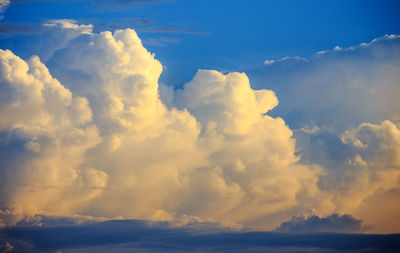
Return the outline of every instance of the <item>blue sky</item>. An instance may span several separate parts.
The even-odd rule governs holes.
[[[147,250],[151,251],[236,250],[263,251],[278,240],[277,252],[317,251],[330,252],[353,250],[391,250],[396,247],[400,230],[400,34],[399,1],[281,1],[109,0],[41,1],[32,0],[0,1],[0,251],[13,252],[55,250],[74,252]],[[126,236],[131,232],[145,235],[139,239]],[[85,233],[93,236],[80,241],[75,237]],[[103,243],[101,238],[111,236],[110,241]],[[334,244],[339,236],[341,245]]]
[[[157,58],[168,68],[164,72],[161,80],[175,86],[188,82],[198,68],[237,71],[244,71],[263,62],[267,59],[278,59],[288,56],[309,57],[317,51],[331,49],[336,46],[347,47],[369,41],[387,34],[400,34],[399,2],[394,0],[382,1],[373,0],[363,1],[320,1],[316,0],[302,1],[279,0],[257,1],[224,0],[214,1],[192,1],[172,0],[170,1],[21,1],[11,5],[5,13],[2,23],[40,23],[52,19],[76,19],[80,23],[93,23],[98,30],[108,30],[115,27],[124,28],[135,28],[149,50],[157,54]],[[148,33],[148,30],[160,28],[175,28],[178,31]],[[160,38],[172,38],[163,42]]]

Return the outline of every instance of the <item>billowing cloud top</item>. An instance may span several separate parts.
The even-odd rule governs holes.
[[[71,216],[82,215],[105,219],[116,218],[179,221],[186,225],[187,220],[214,221],[226,226],[259,229],[271,229],[293,216],[304,214],[326,215],[357,211],[362,202],[379,190],[388,190],[398,187],[399,170],[400,131],[392,119],[374,124],[366,123],[349,129],[340,136],[339,143],[351,151],[339,167],[333,168],[329,162],[321,161],[304,162],[291,130],[282,118],[266,114],[278,105],[278,99],[273,91],[265,89],[253,90],[245,73],[224,74],[211,70],[201,70],[180,90],[172,93],[168,108],[160,98],[158,80],[162,70],[161,63],[145,49],[135,31],[131,29],[93,33],[92,27],[65,20],[47,22],[50,34],[61,35],[45,49],[37,49],[37,55],[27,60],[22,59],[9,50],[0,50],[0,84],[2,90],[0,104],[1,163],[0,168],[0,216],[2,225],[11,225],[39,214],[44,215]],[[300,137],[301,149],[311,143],[316,132]],[[313,153],[302,153],[311,157]]]

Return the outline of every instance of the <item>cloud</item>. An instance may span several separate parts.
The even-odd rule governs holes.
[[[384,120],[399,121],[400,104],[394,95],[400,92],[397,82],[400,78],[399,73],[400,37],[396,35],[387,35],[370,42],[347,48],[329,50],[306,59],[291,57],[286,57],[272,64],[264,65],[252,70],[246,71],[254,87],[271,89],[275,91],[281,102],[279,107],[274,110],[273,115],[279,115],[285,119],[291,127],[296,129],[318,127],[339,134],[350,128],[356,127],[360,124],[366,122],[377,124]]]
[[[81,97],[75,97],[48,73],[48,69],[41,63],[39,58],[34,56],[26,62],[7,50],[0,50],[0,69],[2,90],[0,112],[0,130],[2,138],[1,147],[2,162],[0,171],[1,175],[1,188],[0,207],[12,207],[12,214],[19,215],[21,211],[25,214],[33,214],[45,209],[52,210],[67,211],[71,203],[94,197],[104,185],[107,179],[107,174],[90,167],[81,166],[84,159],[84,152],[100,142],[97,128],[89,123],[92,116],[87,100]],[[54,205],[50,203],[60,198],[70,199],[59,205]]]
[[[11,224],[24,217],[40,213],[53,214],[87,214],[97,217],[116,217],[167,220],[192,215],[203,221],[216,221],[235,226],[239,224],[261,228],[269,225],[268,216],[275,213],[284,213],[297,205],[297,195],[315,194],[318,170],[297,163],[299,158],[295,154],[295,141],[290,130],[282,119],[271,117],[265,114],[279,103],[273,92],[268,90],[253,90],[246,75],[242,73],[222,74],[216,71],[199,71],[190,83],[177,93],[174,100],[179,106],[166,107],[159,98],[158,81],[163,66],[143,46],[136,33],[130,29],[91,34],[89,26],[82,26],[66,21],[49,23],[53,33],[73,32],[74,36],[60,36],[64,39],[52,46],[55,51],[46,63],[52,75],[36,56],[26,63],[9,51],[4,51],[4,74],[6,89],[1,107],[4,137],[3,153],[9,158],[3,163],[2,174],[7,175],[12,167],[20,168],[4,179],[2,202]],[[58,98],[45,92],[50,81],[49,92],[65,94]],[[17,165],[11,157],[19,157],[22,163]],[[40,72],[36,71],[36,65],[40,66]],[[14,156],[10,156],[12,150],[16,150]]]
[[[400,149],[400,130],[392,121],[384,121],[380,124],[362,123],[356,128],[347,130],[341,135],[323,131],[310,132],[306,133],[298,131],[296,137],[303,161],[319,164],[325,169],[324,173],[318,178],[318,185],[323,197],[315,203],[314,208],[320,204],[320,208],[312,209],[322,215],[327,215],[333,212],[346,213],[353,213],[364,206],[364,201],[376,194],[381,194],[386,191],[391,191],[399,187],[400,171],[399,155]],[[368,216],[371,223],[379,217],[373,218],[364,210],[364,215]],[[399,198],[394,195],[392,201]],[[396,214],[392,218],[397,219]],[[389,223],[387,227],[391,227]]]
[[[17,36],[7,36],[1,40],[2,48],[4,49],[8,49],[19,55],[22,59],[27,59],[34,55],[38,55],[42,61],[46,62],[56,50],[60,49],[66,46],[67,43],[83,33],[90,34],[93,27],[92,25],[80,25],[76,20],[64,19],[59,20],[49,20],[43,24],[33,24],[17,25]],[[7,30],[10,27],[5,26]]]
[[[110,251],[127,252],[131,251],[140,252],[241,252],[308,252],[312,251],[323,252],[363,252],[368,251],[391,252],[399,247],[399,235],[347,234],[323,233],[316,234],[308,233],[299,234],[268,232],[253,232],[224,229],[212,224],[197,224],[193,226],[175,227],[166,222],[152,222],[136,220],[114,220],[110,221],[76,225],[26,226],[20,226],[2,229],[4,237],[0,238],[0,242],[3,247],[13,248],[17,251],[42,252],[46,251],[85,252],[97,252]],[[341,221],[358,221],[346,216],[340,216]],[[319,222],[329,223],[322,218]]]
[[[65,30],[74,30],[80,33],[81,34],[91,34],[93,29],[93,25],[78,25],[76,20],[66,19],[59,19],[55,20],[50,20],[43,24],[44,27],[57,28],[59,28]]]
[[[400,37],[396,35],[387,35],[354,47],[344,48],[336,47],[331,50],[320,52],[305,60],[286,58],[249,71],[249,77],[255,87],[273,89],[280,99],[280,104],[270,115],[281,115],[293,130],[302,164],[318,164],[324,169],[317,182],[321,194],[308,208],[313,215],[326,216],[335,213],[357,213],[363,209],[362,218],[374,223],[381,218],[371,216],[364,207],[366,199],[374,199],[399,188],[400,168],[398,162],[398,140],[400,104],[393,94],[399,94],[399,69]],[[392,213],[390,218],[397,222],[399,216]],[[397,232],[387,221],[387,228],[391,227],[390,232]],[[392,194],[392,201],[399,201],[398,197]],[[388,206],[386,212],[392,208]],[[374,209],[369,203],[369,208]],[[302,204],[308,205],[308,201]]]
[[[1,174],[0,219],[3,226],[29,220],[36,221],[37,215],[58,216],[87,216],[104,219],[120,218],[159,221],[182,221],[216,222],[225,226],[258,229],[272,229],[291,217],[306,214],[326,216],[336,213],[353,213],[380,188],[386,191],[398,186],[399,167],[397,163],[399,130],[393,118],[383,121],[355,124],[356,120],[345,118],[344,130],[330,122],[330,117],[317,117],[314,125],[307,121],[308,117],[300,118],[302,127],[292,130],[283,118],[271,115],[286,105],[279,104],[275,92],[269,89],[253,89],[246,73],[222,73],[212,70],[199,70],[192,80],[176,91],[158,83],[164,66],[144,46],[134,30],[128,29],[95,33],[90,25],[82,25],[70,20],[54,20],[46,23],[46,36],[38,36],[29,52],[40,55],[24,60],[9,50],[1,50],[1,62],[0,137]],[[296,66],[308,66],[315,61],[289,57],[262,67],[271,68],[282,66],[290,70]],[[396,36],[374,41],[363,49],[392,47],[396,48]],[[306,113],[303,99],[287,96]],[[317,101],[310,113],[320,110],[326,114],[326,106]],[[334,50],[352,54],[351,49]],[[392,81],[388,82],[387,89],[392,90]],[[333,61],[342,61],[336,55]],[[392,56],[384,52],[383,58]],[[282,89],[276,89],[285,97]]]
[[[303,216],[298,217],[294,217],[290,220],[281,224],[280,226],[275,229],[275,231],[280,232],[310,233],[321,232],[349,233],[354,233],[365,232],[370,227],[362,225],[362,220],[355,219],[353,216],[344,214],[344,215],[333,214],[333,215],[321,218],[317,216],[313,216],[306,218]]]
[[[24,23],[20,24],[16,23],[0,23],[0,34],[9,35],[27,35],[42,34],[51,30],[58,29],[62,29],[65,31],[70,30],[74,30],[80,33],[91,33],[93,29],[93,25],[79,25],[76,20],[68,19],[59,19],[57,20],[49,20],[41,25],[34,23]]]
[[[128,215],[137,212],[134,217],[151,218],[153,214],[160,219],[188,214],[198,216],[203,219],[230,220],[237,222],[240,218],[239,206],[251,212],[259,205],[256,200],[261,195],[271,195],[257,212],[276,212],[275,210],[267,211],[268,203],[275,203],[279,198],[276,208],[281,209],[295,204],[295,194],[304,187],[302,181],[312,180],[315,174],[306,167],[296,165],[297,158],[294,154],[295,148],[290,131],[281,119],[276,119],[263,115],[278,103],[272,91],[252,91],[246,75],[235,73],[226,76],[215,71],[200,71],[176,98],[176,102],[180,101],[180,110],[166,108],[159,99],[157,79],[163,68],[142,46],[135,33],[129,29],[112,34],[108,32],[97,35],[85,36],[71,42],[68,47],[55,53],[49,61],[52,71],[64,85],[80,96],[88,97],[89,103],[95,105],[93,109],[93,119],[107,141],[94,152],[98,158],[94,167],[101,166],[110,175],[115,173],[116,181],[110,183],[114,185],[104,194],[105,198],[115,200],[116,204],[102,208],[103,216]],[[128,190],[132,193],[126,197],[134,199],[142,208],[126,205],[122,207],[119,192]],[[271,173],[277,176],[271,181],[250,182]],[[142,157],[152,157],[158,153],[156,161],[144,160]],[[255,199],[244,206],[240,205],[246,199]],[[234,161],[230,160],[231,153],[239,154]],[[118,180],[131,178],[125,184]],[[270,143],[271,148],[264,148],[264,143]],[[99,65],[100,57],[107,63]],[[196,96],[201,89],[204,97]],[[262,133],[265,137],[259,138],[254,136]],[[249,121],[240,122],[244,116]],[[206,184],[205,178],[213,179]],[[177,203],[176,194],[181,196]],[[287,189],[280,188],[287,184]]]

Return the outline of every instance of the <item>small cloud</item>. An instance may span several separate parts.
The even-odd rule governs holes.
[[[47,30],[55,28],[75,30],[83,34],[90,34],[93,29],[93,25],[80,25],[76,20],[68,19],[59,19],[57,20],[49,20],[41,25],[37,23],[0,23],[0,35],[4,34],[5,35],[25,34],[27,35],[32,34],[36,34],[47,31]]]
[[[276,62],[274,61],[276,60],[265,60],[264,63],[264,65],[270,65]]]
[[[297,61],[304,62],[308,62],[308,59],[297,56],[291,57],[293,56],[286,56],[286,57],[279,59],[278,62],[291,61]]]
[[[339,46],[335,46],[333,50],[335,51],[339,51],[343,49],[343,48]]]
[[[306,127],[300,128],[300,132],[301,131],[308,134],[315,134],[321,131],[321,129],[317,126],[313,126],[312,128]]]
[[[342,215],[335,214],[322,218],[316,216],[312,216],[307,218],[303,216],[296,217],[295,215],[292,219],[286,222],[283,222],[280,226],[275,229],[275,231],[280,232],[311,233],[316,232],[324,232],[347,233],[353,233],[364,232],[370,229],[372,227],[363,225],[362,220],[359,220],[350,215],[346,214]]]
[[[68,29],[77,30],[81,32],[83,34],[88,34],[92,33],[93,27],[94,26],[90,24],[88,25],[79,25],[77,21],[72,19],[59,19],[55,20],[50,20],[43,24],[43,27],[57,28]]]

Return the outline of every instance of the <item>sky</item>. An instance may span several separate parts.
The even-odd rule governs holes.
[[[400,228],[400,21],[398,1],[285,1],[107,0],[44,1],[28,0],[0,0],[0,249],[5,252],[44,251],[87,252],[140,250],[144,252],[181,251],[247,251],[305,252],[388,251],[397,248]],[[142,234],[141,240],[123,235],[127,233]],[[83,242],[76,238],[80,233],[90,235]],[[105,243],[99,237],[117,233]],[[304,238],[318,238],[304,245]],[[329,243],[337,240],[342,235],[340,244]]]

